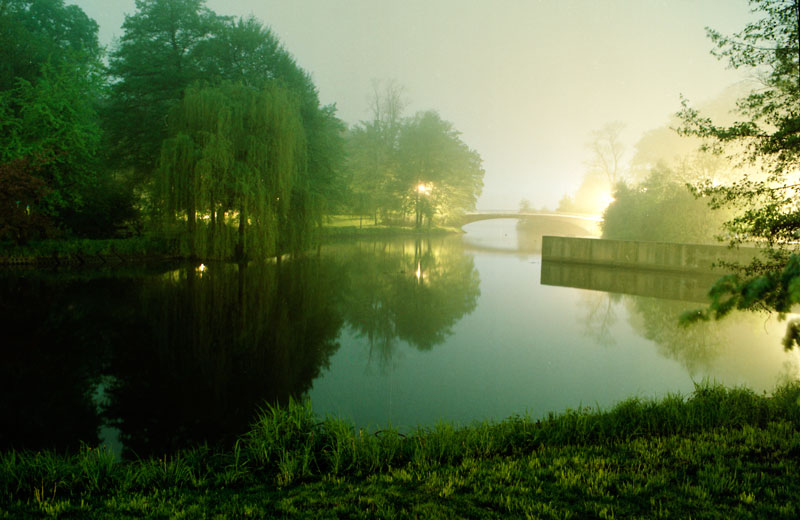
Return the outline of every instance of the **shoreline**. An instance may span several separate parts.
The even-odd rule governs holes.
[[[175,247],[170,247],[162,240],[144,236],[113,239],[48,239],[29,243],[22,246],[0,245],[0,268],[31,267],[81,267],[116,266],[139,262],[192,260],[187,256],[169,252]],[[316,241],[320,244],[337,241],[361,238],[376,239],[386,238],[444,236],[450,234],[463,234],[462,230],[450,227],[436,227],[421,230],[398,226],[367,226],[363,227],[344,225],[324,225],[316,231]],[[220,260],[209,258],[199,258],[195,260]]]
[[[582,408],[536,420],[515,416],[498,423],[479,423],[459,429],[445,423],[405,435],[389,430],[366,434],[341,420],[316,417],[308,404],[294,402],[283,408],[267,407],[252,427],[229,451],[217,452],[202,446],[163,456],[120,462],[106,449],[85,448],[78,453],[59,455],[48,452],[7,452],[0,454],[0,508],[7,516],[136,517],[184,516],[328,518],[345,517],[404,518],[408,517],[471,518],[528,517],[698,517],[795,518],[800,510],[796,502],[800,487],[796,475],[800,465],[800,383],[779,386],[771,395],[760,395],[746,389],[701,385],[687,398],[675,394],[656,400],[630,398],[607,411]]]

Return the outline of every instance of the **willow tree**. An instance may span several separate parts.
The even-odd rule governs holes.
[[[156,199],[161,203],[163,230],[185,221],[185,227],[178,231],[185,252],[193,256],[202,255],[219,258],[263,257],[277,252],[279,244],[288,240],[279,233],[303,226],[289,226],[293,190],[302,183],[306,169],[306,141],[297,103],[290,92],[274,84],[267,84],[258,89],[230,84],[219,87],[193,87],[188,89],[182,102],[171,111],[169,119],[169,137],[163,142],[156,184]]]

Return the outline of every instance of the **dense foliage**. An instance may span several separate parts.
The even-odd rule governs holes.
[[[100,126],[97,109],[103,90],[96,22],[89,19],[77,6],[65,6],[62,0],[8,0],[0,3],[0,47],[3,57],[0,78],[0,165],[19,172],[22,161],[28,164],[26,175],[37,179],[47,189],[34,201],[25,202],[26,214],[30,220],[49,220],[65,230],[70,228],[70,217],[85,211],[88,199],[100,180]],[[16,218],[12,221],[4,219],[0,226],[4,231],[0,238],[10,238],[18,243],[34,237],[21,228],[41,227],[35,223]],[[8,193],[26,188],[13,183],[22,178],[4,175],[2,191]]]
[[[107,67],[97,40],[97,24],[76,6],[64,6],[64,0],[5,0],[0,3],[0,47],[4,57],[0,79],[0,178],[8,204],[0,213],[0,238],[19,244],[52,235],[100,238],[152,234],[181,254],[225,258],[255,257],[305,248],[325,214],[340,210],[374,216],[394,225],[414,214],[417,227],[473,207],[483,185],[480,156],[465,146],[453,126],[431,111],[403,118],[400,104],[376,99],[374,120],[347,130],[332,105],[322,106],[314,83],[267,27],[253,17],[237,19],[212,12],[203,0],[136,0],[136,11],[125,18],[122,35],[109,51]]]
[[[172,110],[170,137],[163,141],[155,193],[162,206],[163,225],[168,227],[176,222],[176,214],[180,213],[186,221],[185,237],[189,254],[226,258],[235,255],[239,260],[248,255],[263,256],[276,253],[281,245],[278,237],[297,236],[289,230],[290,209],[304,193],[296,187],[303,182],[306,172],[306,142],[298,107],[286,89],[268,85],[258,90],[240,85],[227,85],[219,88],[190,88],[181,103]],[[230,220],[239,230],[234,234]]]
[[[382,94],[376,90],[373,106],[373,120],[354,126],[347,137],[350,197],[345,201],[348,210],[360,215],[367,215],[376,221],[406,223],[407,216],[413,215],[414,227],[430,226],[435,218],[447,222],[474,208],[483,186],[483,171],[479,154],[467,146],[451,123],[444,120],[434,111],[421,112],[410,118],[403,117],[399,89],[391,83]]]
[[[713,303],[707,311],[694,314],[694,318],[722,317],[734,309],[769,309],[787,313],[793,304],[800,303],[800,258],[792,250],[800,234],[800,212],[796,192],[800,175],[800,16],[800,2],[796,0],[752,0],[754,12],[761,14],[761,19],[746,26],[740,33],[728,37],[709,29],[709,35],[716,45],[715,55],[728,60],[731,67],[754,69],[763,84],[738,102],[740,120],[730,125],[718,125],[685,103],[681,116],[684,122],[683,133],[709,139],[717,152],[734,149],[741,161],[757,165],[765,173],[760,176],[746,176],[731,184],[716,185],[709,181],[696,186],[696,192],[709,198],[713,207],[734,207],[740,214],[724,224],[731,243],[753,242],[768,247],[763,258],[744,268],[737,274],[722,278],[712,290]],[[796,326],[790,325],[786,344],[789,348],[798,340]]]
[[[301,69],[269,30],[253,17],[236,20],[214,14],[202,0],[139,0],[136,13],[126,18],[124,35],[111,57],[110,73],[114,79],[107,117],[113,155],[121,167],[132,168],[138,181],[146,185],[154,179],[152,204],[159,213],[160,232],[170,229],[163,217],[186,221],[183,253],[225,257],[261,256],[302,246],[329,203],[338,197],[342,158],[341,126],[332,107],[321,106],[309,75]],[[196,219],[210,220],[206,232],[196,232]],[[238,239],[231,229],[234,224],[238,230]]]
[[[650,170],[646,179],[641,183],[630,185],[623,183],[618,184],[614,196],[615,200],[606,209],[602,226],[604,239],[660,241],[686,243],[714,243],[727,214],[723,212],[713,212],[709,210],[705,200],[694,197],[684,184],[676,181],[676,173],[664,164],[660,164]]]

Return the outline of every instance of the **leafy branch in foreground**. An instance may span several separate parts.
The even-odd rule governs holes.
[[[750,68],[758,75],[761,85],[737,102],[738,114],[744,118],[729,125],[718,125],[692,108],[685,99],[679,115],[684,124],[678,131],[683,135],[700,137],[707,140],[706,148],[719,153],[738,149],[740,164],[748,163],[764,173],[760,176],[745,176],[740,181],[727,185],[718,185],[712,181],[705,181],[691,187],[697,197],[707,197],[712,208],[732,207],[738,210],[736,216],[724,224],[725,236],[732,246],[743,243],[753,243],[764,248],[763,259],[758,259],[748,266],[734,266],[737,273],[721,278],[709,291],[712,301],[708,309],[683,316],[684,322],[723,317],[734,309],[778,311],[783,316],[800,300],[800,257],[795,252],[800,235],[800,206],[797,195],[800,178],[800,12],[800,0],[751,0],[752,12],[763,14],[759,20],[749,24],[740,32],[730,37],[708,28],[708,35],[717,47],[711,52],[720,59],[727,59],[731,68]],[[791,322],[784,343],[790,349],[800,337]]]

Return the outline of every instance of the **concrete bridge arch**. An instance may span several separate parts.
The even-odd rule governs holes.
[[[598,215],[563,213],[554,212],[550,213],[538,212],[523,213],[519,212],[488,211],[486,212],[472,212],[464,214],[457,224],[459,228],[471,223],[485,220],[502,219],[517,219],[531,227],[547,229],[549,234],[560,234],[584,236],[600,236],[602,216]],[[553,230],[562,229],[562,233]]]

